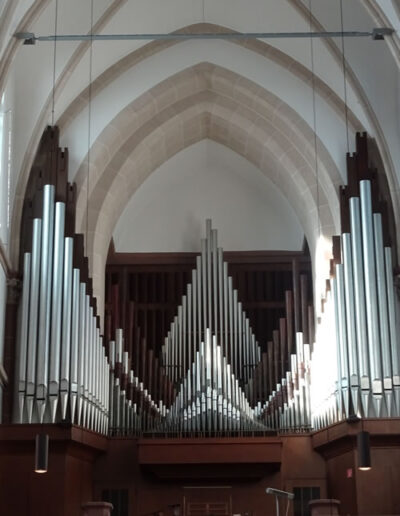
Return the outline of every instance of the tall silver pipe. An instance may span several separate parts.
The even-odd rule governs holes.
[[[33,411],[33,403],[36,385],[36,368],[38,348],[38,320],[40,273],[41,257],[41,237],[42,223],[41,219],[35,218],[33,221],[32,254],[31,261],[30,296],[30,310],[28,330],[28,347],[29,351],[27,365],[27,380],[26,389],[27,419],[28,423],[32,423]]]
[[[247,375],[248,379],[250,379],[252,375],[252,366],[254,362],[253,363],[252,354],[253,356],[252,349],[253,343],[252,338],[251,331],[249,323],[249,320],[246,316],[244,312],[243,311],[244,317],[244,329],[245,337],[247,344],[248,354],[247,371]]]
[[[60,391],[61,419],[66,419],[67,408],[70,383],[71,348],[72,314],[77,298],[73,298],[73,239],[67,236],[64,243],[64,264],[63,293],[62,326],[61,360],[60,369]],[[76,287],[79,283],[79,279],[77,278]]]
[[[20,321],[21,327],[19,339],[19,351],[16,363],[18,364],[17,374],[18,382],[18,393],[17,397],[18,409],[18,423],[24,423],[24,405],[26,393],[27,369],[27,361],[30,350],[28,344],[29,312],[30,314],[30,289],[31,267],[31,253],[24,253],[23,278],[22,303],[21,308],[21,316]]]
[[[337,263],[336,268],[335,289],[337,317],[336,321],[338,330],[338,354],[340,362],[340,366],[338,368],[341,374],[340,379],[341,393],[345,417],[349,417],[349,391],[348,393],[349,383],[348,356],[346,326],[346,324],[344,290],[344,282],[343,265]]]
[[[380,213],[373,214],[376,271],[376,277],[379,311],[378,310],[381,348],[382,367],[383,377],[383,384],[387,409],[388,415],[392,416],[393,390],[392,375],[391,354],[389,328],[389,321],[385,264],[382,225],[382,217]]]
[[[363,256],[361,236],[361,226],[360,201],[358,197],[352,197],[350,200],[350,215],[351,241],[352,247],[355,306],[355,316],[358,356],[362,405],[364,418],[370,416],[370,402],[369,351],[367,330],[366,311],[365,290],[364,285]]]
[[[211,421],[212,399],[212,361],[211,338],[211,330],[207,328],[206,332],[205,351],[205,368],[206,390],[206,420],[207,430],[210,431],[211,429]]]
[[[113,389],[113,394],[114,398],[113,402],[114,410],[114,418],[113,416],[114,424],[114,433],[120,434],[120,382],[119,378],[115,378],[115,383]]]
[[[173,342],[172,349],[172,359],[171,363],[172,375],[172,381],[175,382],[177,381],[177,367],[179,363],[179,359],[178,355],[179,351],[179,346],[178,323],[178,316],[174,317],[173,327],[171,332],[172,344]]]
[[[126,394],[125,385],[121,385],[121,394],[120,392],[121,400],[121,426],[123,430],[125,430],[126,412]],[[124,378],[128,376],[129,364],[129,357],[128,352],[124,351],[123,353],[122,364],[122,370],[123,376]]]
[[[223,255],[222,248],[218,248],[217,252],[218,272],[218,288],[219,310],[219,325],[220,335],[219,342],[221,346],[221,351],[224,356],[227,352],[224,346],[225,340],[224,317],[224,300],[223,296],[224,288],[223,265]]]
[[[83,357],[83,376],[82,393],[83,397],[82,414],[82,426],[87,426],[88,418],[89,401],[88,394],[88,377],[89,361],[88,359],[90,351],[91,331],[91,321],[90,302],[90,298],[87,293],[85,296],[85,335]]]
[[[105,397],[105,407],[106,405],[105,412],[106,417],[105,422],[105,431],[106,435],[109,431],[110,423],[111,412],[110,405],[111,401],[110,394],[110,384],[106,380],[105,385],[106,390]],[[111,378],[110,364],[106,362],[106,379]]]
[[[189,284],[187,290],[187,309],[185,312],[185,325],[187,322],[187,335],[188,337],[186,343],[188,362],[188,368],[191,369],[192,361],[193,361],[192,354],[193,346],[192,319],[192,286],[193,285]]]
[[[217,414],[218,406],[217,383],[217,344],[216,337],[214,334],[212,337],[212,398],[213,420],[212,419],[213,426],[213,430],[218,430],[218,419]]]
[[[198,336],[197,340],[196,349],[199,351],[202,338],[202,320],[203,322],[202,313],[202,287],[202,271],[202,256],[198,256],[197,256],[196,260],[197,288],[197,300],[198,322],[197,326],[198,330]],[[203,246],[202,248],[202,254],[203,256]]]
[[[208,321],[207,298],[207,245],[206,240],[203,239],[201,242],[201,268],[200,272],[201,274],[201,278],[198,284],[201,285],[202,295],[202,310],[201,310],[203,318],[202,324],[203,332],[204,332],[208,326]],[[205,337],[205,332],[203,334],[203,340]]]
[[[396,327],[396,317],[395,302],[393,282],[392,252],[390,247],[385,247],[385,266],[389,319],[390,341],[391,357],[393,380],[395,403],[395,416],[400,417],[400,361],[399,356],[398,335]]]
[[[217,396],[217,405],[218,423],[218,427],[217,425],[218,430],[223,430],[223,394],[222,371],[222,365],[223,363],[222,350],[221,346],[217,346],[217,362],[216,366],[217,372],[216,386]]]
[[[207,327],[213,331],[212,318],[212,274],[211,251],[211,244],[212,246],[211,238],[211,220],[207,218],[206,223],[206,239],[207,261],[207,299],[206,304],[208,316],[207,314]]]
[[[99,353],[99,370],[98,379],[99,377],[98,384],[99,416],[98,431],[102,434],[104,431],[104,420],[105,410],[104,401],[105,379],[105,363],[104,348],[102,342],[102,338],[100,338]]]
[[[232,278],[230,277],[227,278],[228,286],[228,311],[229,333],[229,345],[230,363],[232,368],[232,372],[234,372],[236,367],[236,361],[234,345],[234,323],[233,319],[234,319],[233,315],[234,311],[233,306],[233,299]]]
[[[231,350],[229,346],[230,332],[229,334],[228,313],[229,315],[228,309],[229,305],[228,298],[228,284],[227,263],[224,261],[222,265],[223,269],[222,276],[223,274],[223,316],[224,338],[224,354],[226,357],[228,362],[232,363],[232,359]],[[222,249],[221,252],[222,255]]]
[[[98,401],[97,398],[97,378],[99,370],[98,368],[99,364],[98,359],[98,340],[99,336],[98,329],[94,324],[93,349],[92,353],[93,359],[92,363],[94,366],[92,373],[91,392],[92,390],[92,406],[93,404],[92,413],[92,422],[91,426],[94,431],[97,431],[97,405]]]
[[[188,365],[188,340],[189,342],[187,331],[187,325],[186,321],[187,313],[187,295],[184,295],[182,299],[182,356],[182,360],[181,375],[184,375],[187,369]]]
[[[97,427],[99,432],[101,425],[101,416],[103,408],[102,403],[102,388],[104,381],[102,376],[104,355],[103,357],[104,350],[103,345],[103,339],[100,335],[100,330],[101,329],[97,328],[97,353],[98,369],[96,377],[97,379],[96,394],[98,421]]]
[[[239,367],[236,373],[237,378],[242,378],[247,381],[246,369],[247,347],[247,343],[245,342],[243,330],[243,323],[244,315],[242,311],[242,307],[240,302],[237,302],[237,292],[235,289],[234,293],[234,297],[236,295],[234,298],[235,312],[237,315],[236,322],[237,320],[237,339],[235,348],[239,351]]]
[[[193,330],[192,349],[192,353],[193,361],[195,360],[197,347],[198,347],[197,326],[198,309],[197,298],[197,274],[196,270],[192,270],[192,310]]]
[[[201,372],[200,351],[200,347],[196,354],[196,409],[196,429],[201,431],[201,413],[202,405],[201,407],[202,402],[201,395]]]
[[[42,230],[40,278],[39,305],[39,315],[37,369],[36,378],[36,401],[38,412],[39,422],[43,423],[46,406],[46,402],[48,390],[48,377],[49,355],[50,339],[51,305],[51,282],[53,266],[53,242],[54,220],[54,194],[55,188],[51,185],[45,185],[43,188],[43,207]]]
[[[114,377],[115,365],[115,341],[109,341],[109,368],[110,370],[108,386],[108,395],[105,400],[108,400],[109,423],[109,427],[113,432],[115,423],[114,420],[114,398],[113,393],[115,381]]]
[[[84,389],[86,404],[86,408],[84,411],[85,416],[84,421],[84,426],[89,429],[91,429],[92,403],[91,384],[93,364],[93,309],[90,305],[90,301],[88,299],[88,331],[87,350],[85,360],[85,389]]]
[[[171,323],[171,327],[170,331],[171,333],[170,338],[170,345],[169,347],[170,349],[168,365],[169,365],[168,374],[172,381],[174,381],[174,375],[175,353],[175,348],[176,344],[175,339],[176,330],[175,332],[176,321],[176,317],[175,315],[173,322]]]
[[[95,371],[92,366],[95,362],[95,354],[96,332],[96,320],[94,315],[94,311],[93,307],[90,307],[90,319],[91,323],[90,336],[89,362],[88,367],[88,397],[89,401],[88,422],[88,427],[93,430],[94,428],[95,404],[94,393],[95,375]]]
[[[181,378],[182,356],[183,349],[182,336],[182,323],[181,325],[182,317],[182,307],[181,304],[178,308],[178,313],[177,313],[175,326],[176,326],[175,332],[176,338],[176,358],[174,362],[175,374],[175,381],[180,383]]]
[[[77,424],[81,425],[82,421],[84,400],[84,360],[86,347],[85,345],[87,337],[86,334],[86,327],[87,323],[86,318],[87,315],[86,310],[86,285],[82,281],[80,284],[80,296],[79,329],[79,335],[78,358],[78,384],[77,407]]]
[[[344,278],[344,287],[346,314],[347,341],[349,365],[349,384],[353,408],[355,414],[359,414],[359,376],[358,365],[359,359],[357,349],[356,329],[355,318],[355,305],[352,256],[351,245],[351,238],[349,233],[343,233],[342,238],[343,266]]]
[[[63,283],[64,240],[65,212],[65,204],[58,201],[55,205],[54,240],[53,273],[51,295],[51,334],[49,350],[50,359],[49,368],[49,394],[51,422],[55,423],[59,395],[60,369],[61,346],[62,332],[62,305]]]
[[[73,269],[72,302],[72,307],[71,338],[70,371],[70,402],[71,422],[75,423],[75,417],[78,389],[78,382],[79,378],[78,373],[79,339],[80,339],[79,322],[81,309],[80,302],[80,273],[79,269],[75,268]]]
[[[101,419],[100,430],[104,435],[106,431],[105,427],[106,423],[106,386],[108,383],[108,379],[107,375],[106,370],[107,363],[103,347],[101,354],[101,360],[102,368],[101,375],[100,390],[101,388],[100,395]]]
[[[361,217],[363,243],[364,265],[364,274],[367,316],[367,326],[369,349],[370,363],[370,367],[372,382],[373,402],[376,416],[380,416],[382,401],[382,369],[380,347],[380,341],[376,281],[376,272],[374,252],[374,240],[372,215],[371,184],[369,180],[361,180],[360,185]]]
[[[94,355],[94,361],[96,365],[96,368],[93,372],[93,393],[94,415],[94,421],[93,428],[98,432],[99,416],[99,386],[100,364],[100,339],[99,328],[95,324],[95,330]]]
[[[218,287],[218,262],[217,239],[217,230],[213,229],[211,234],[212,254],[212,272],[213,282],[212,303],[214,307],[214,324],[213,333],[218,337],[219,315],[218,311],[220,308],[219,304]]]
[[[238,345],[239,332],[238,309],[238,303],[237,290],[235,288],[233,292],[232,311],[233,309],[233,347],[234,361],[235,367],[234,372],[235,376],[239,377],[241,372],[243,363],[242,358],[243,348]]]

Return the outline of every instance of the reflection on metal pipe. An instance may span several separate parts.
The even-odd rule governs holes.
[[[369,345],[370,365],[373,399],[375,415],[379,417],[382,405],[382,370],[380,348],[380,340],[377,302],[376,279],[376,273],[374,253],[374,240],[372,216],[371,183],[367,180],[362,180],[360,184],[361,218],[361,224],[363,243],[364,267],[364,277],[366,300],[368,341]]]
[[[32,251],[32,261],[30,289],[30,309],[28,333],[28,348],[29,350],[27,364],[27,383],[26,388],[27,422],[31,424],[33,416],[33,404],[36,386],[36,367],[38,347],[37,338],[39,306],[40,265],[41,261],[41,237],[42,221],[39,219],[33,219],[33,226]]]
[[[369,354],[366,315],[365,294],[363,275],[363,257],[361,235],[360,201],[358,197],[351,197],[350,202],[351,242],[352,246],[354,287],[355,311],[355,317],[359,366],[362,407],[364,417],[370,416],[370,384],[369,361]]]
[[[49,360],[51,309],[51,288],[53,248],[54,212],[54,186],[50,185],[45,185],[43,189],[43,209],[40,270],[39,303],[38,349],[37,354],[36,389],[36,402],[38,413],[39,422],[43,423],[45,413],[48,390],[48,376]]]
[[[20,321],[21,329],[20,328],[18,355],[16,363],[17,365],[18,392],[17,400],[18,408],[18,421],[23,424],[24,420],[24,411],[26,391],[27,371],[27,358],[29,354],[28,337],[28,331],[30,307],[30,286],[31,264],[31,253],[24,253],[23,283],[22,300]]]
[[[49,375],[49,387],[50,415],[52,424],[56,421],[56,414],[58,403],[59,392],[60,370],[61,341],[62,337],[61,331],[62,327],[62,307],[64,244],[65,204],[58,201],[55,205],[54,240],[53,275],[51,293],[51,329],[49,351],[50,362]]]

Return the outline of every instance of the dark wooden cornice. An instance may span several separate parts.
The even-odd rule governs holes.
[[[199,253],[191,252],[167,253],[169,252],[141,253],[117,253],[110,245],[110,250],[108,256],[107,265],[159,265],[194,264]],[[287,263],[291,264],[295,257],[303,263],[310,263],[310,256],[302,251],[224,251],[224,260],[231,264],[243,264],[259,263],[266,264],[271,263],[275,264],[280,263]]]

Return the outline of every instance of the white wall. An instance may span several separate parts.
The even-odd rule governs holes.
[[[303,244],[304,234],[299,222],[286,199],[273,184],[257,168],[233,151],[210,140],[203,140],[177,154],[161,166],[139,188],[126,207],[117,225],[113,236],[116,250],[120,252],[187,252],[200,250],[200,240],[204,235],[206,218],[211,218],[219,236],[219,244],[226,250],[300,250]]]

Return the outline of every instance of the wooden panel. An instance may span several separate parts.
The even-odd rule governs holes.
[[[282,443],[279,437],[269,437],[267,438],[228,438],[166,439],[140,439],[138,444],[139,450],[139,464],[143,465],[160,464],[241,464],[280,464]]]

